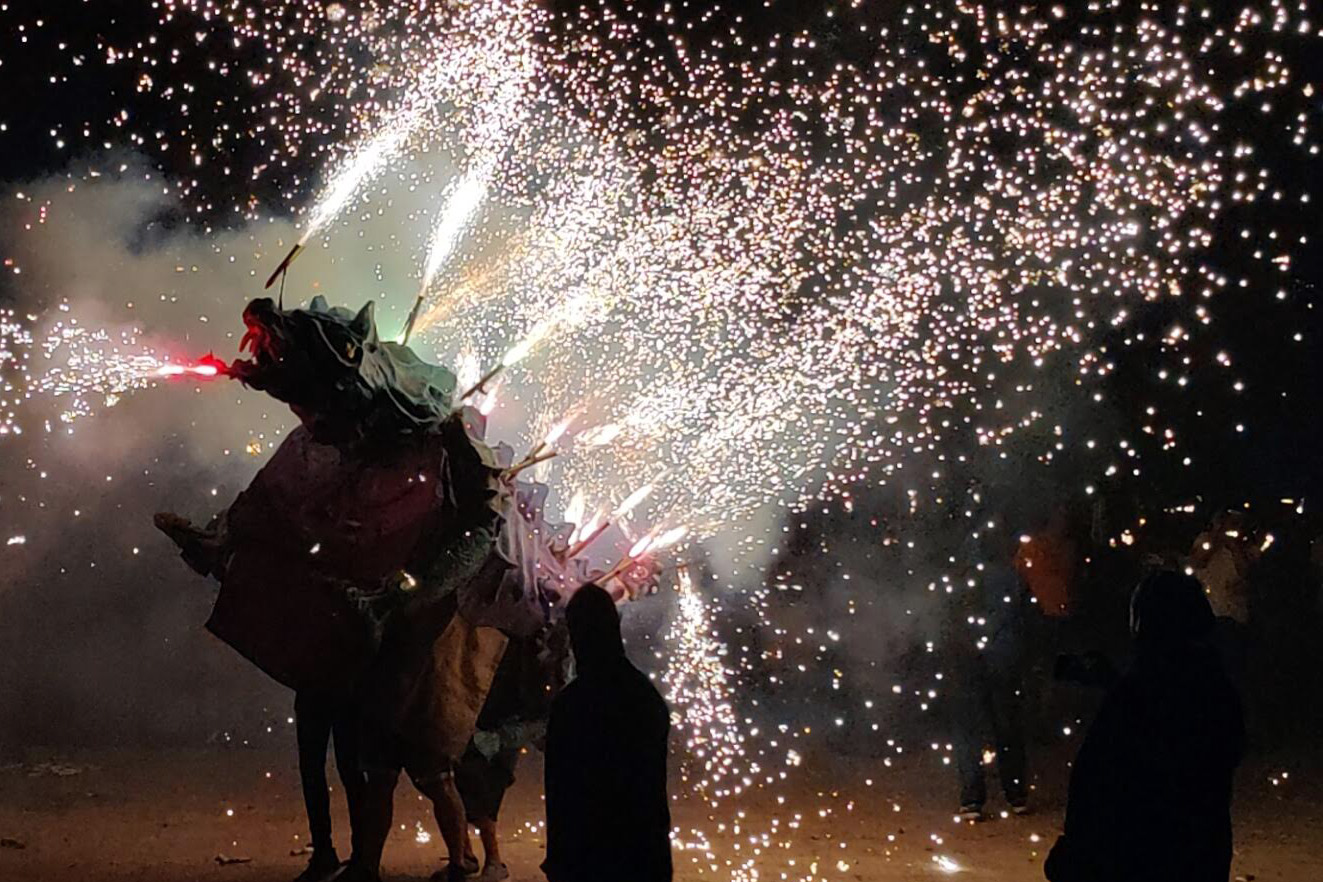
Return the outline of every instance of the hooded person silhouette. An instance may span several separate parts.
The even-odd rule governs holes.
[[[672,878],[667,773],[669,714],[664,701],[647,678],[625,656],[618,613],[610,594],[593,583],[581,587],[567,605],[566,614],[577,674],[554,701],[548,726],[545,774],[547,825],[547,856],[542,868],[550,882],[669,882]]]
[[[1230,808],[1233,774],[1243,752],[1244,732],[1240,701],[1208,640],[1215,618],[1199,581],[1176,572],[1158,572],[1144,579],[1131,598],[1131,629],[1137,650],[1135,663],[1108,694],[1078,753],[1071,776],[1064,830],[1047,859],[1044,875],[1051,882],[1225,882],[1229,875],[1232,847]]]

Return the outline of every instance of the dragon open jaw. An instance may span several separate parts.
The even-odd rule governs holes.
[[[306,308],[282,309],[268,297],[252,300],[243,312],[245,331],[239,343],[240,357],[225,369],[226,375],[287,404],[320,442],[349,445],[367,437],[378,438],[429,431],[449,417],[455,384],[453,373],[420,360],[407,346],[379,340],[373,318],[373,306],[370,302],[357,312],[327,305],[323,297],[313,297]]]
[[[280,316],[265,301],[255,301],[246,308],[243,316],[246,327],[246,331],[239,344],[240,358],[234,360],[228,367],[226,374],[254,388],[262,389],[266,387],[266,381],[272,373],[278,371],[282,360],[283,341],[277,325]],[[242,357],[246,352],[250,357]]]

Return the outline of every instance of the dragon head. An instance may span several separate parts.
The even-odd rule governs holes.
[[[289,405],[317,441],[341,445],[374,440],[387,440],[399,434],[432,430],[450,414],[456,379],[450,371],[423,361],[407,346],[379,340],[375,325],[373,302],[369,302],[356,314],[341,307],[329,307],[323,297],[316,296],[306,309],[281,310],[270,298],[255,298],[244,310],[245,333],[239,347],[251,357],[237,360],[227,370],[228,375]]]

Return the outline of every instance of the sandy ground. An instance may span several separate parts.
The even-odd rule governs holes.
[[[58,755],[30,749],[25,762],[0,769],[0,877],[4,882],[96,880],[279,882],[293,878],[306,858],[295,854],[306,837],[292,750],[217,748],[139,754],[121,751]],[[952,774],[934,753],[888,769],[877,759],[822,758],[797,769],[782,792],[784,805],[767,796],[746,804],[737,831],[733,810],[710,811],[693,798],[676,801],[675,822],[683,830],[701,828],[709,838],[713,859],[698,851],[677,852],[677,880],[729,879],[724,861],[750,852],[749,837],[760,837],[775,822],[781,831],[755,861],[762,879],[899,880],[954,878],[972,880],[1040,880],[1042,858],[1059,825],[1062,775],[1038,785],[1034,815],[963,826],[951,818]],[[1238,785],[1236,876],[1256,880],[1315,881],[1323,868],[1323,793],[1317,768],[1262,756],[1244,766]],[[394,834],[384,867],[390,880],[423,880],[440,865],[442,851],[426,806],[409,786],[400,786]],[[526,760],[507,806],[508,858],[516,882],[541,882],[537,867],[542,857],[540,767],[536,755]],[[337,838],[343,844],[347,828],[342,805],[337,805]],[[219,855],[246,862],[220,865]]]

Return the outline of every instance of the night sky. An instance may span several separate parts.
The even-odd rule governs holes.
[[[511,206],[476,222],[466,256],[479,276],[527,218],[552,217],[557,182],[618,175],[633,200],[602,224],[619,226],[536,277],[514,276],[540,310],[557,309],[557,279],[603,266],[636,296],[593,333],[602,362],[536,364],[522,383],[522,412],[550,418],[563,399],[621,394],[668,426],[706,422],[639,391],[657,382],[651,369],[616,377],[611,366],[631,360],[634,327],[663,341],[644,361],[675,353],[670,370],[721,387],[743,389],[750,428],[727,447],[706,447],[695,432],[633,446],[565,474],[602,497],[626,495],[608,477],[666,471],[669,483],[726,503],[768,479],[767,501],[791,502],[830,533],[843,503],[903,530],[928,529],[913,499],[958,521],[971,483],[1017,520],[1033,519],[1031,499],[1057,497],[1083,509],[1106,499],[1112,536],[1141,516],[1196,501],[1200,513],[1245,502],[1268,508],[1321,491],[1317,231],[1317,37],[1284,3],[1270,5],[1287,23],[1238,27],[1235,14],[1173,4],[1121,3],[1088,15],[1055,3],[1005,4],[1007,20],[1041,23],[1032,42],[987,22],[945,34],[953,5],[771,3],[744,16],[712,3],[553,3],[527,49],[549,71],[524,117],[493,164],[491,190]],[[252,280],[269,272],[349,154],[406,103],[442,43],[442,3],[403,16],[388,3],[48,2],[0,3],[0,177],[6,199],[0,303],[46,328],[64,304],[110,326],[146,318],[153,339],[175,334],[231,357],[239,308],[258,283],[222,296],[179,285],[85,297],[77,281],[99,273],[45,242],[81,210],[125,261],[184,263],[195,253],[238,262]],[[1100,275],[1055,279],[1050,261],[1036,283],[1010,284],[981,315],[947,268],[992,265],[1008,279],[1046,252],[1017,246],[1014,215],[983,207],[980,191],[1012,207],[1028,203],[1001,189],[1000,169],[1031,170],[1045,188],[1071,171],[1052,138],[1064,132],[1101,167],[1124,169],[1106,145],[1126,138],[1123,122],[1080,122],[1076,106],[1022,95],[1074,67],[1045,49],[1124,54],[1145,21],[1180,35],[1199,83],[1231,101],[1202,118],[1217,123],[1206,150],[1174,140],[1154,151],[1196,170],[1217,153],[1252,179],[1226,184],[1259,197],[1218,204],[1205,246],[1163,269],[1188,280],[1183,295],[1145,298]],[[17,411],[25,438],[1,438],[0,525],[16,542],[0,553],[26,556],[3,597],[22,628],[127,606],[137,628],[160,607],[127,587],[146,570],[164,584],[171,562],[145,518],[168,501],[199,511],[241,487],[254,466],[231,455],[268,427],[256,450],[265,451],[289,418],[248,392],[235,419],[218,414],[236,395],[216,393],[205,408],[128,392],[126,403],[75,422],[78,437],[103,440],[109,462],[42,430],[61,404],[37,395]],[[417,260],[449,166],[482,155],[484,112],[453,93],[427,107],[428,128],[401,152],[410,169],[337,219],[337,263],[318,268],[317,283],[384,294],[395,318],[412,302]],[[759,340],[805,341],[805,365],[837,345],[859,353],[799,425],[760,431],[759,387],[794,373],[768,352],[740,362]],[[850,299],[887,261],[926,280],[921,299],[904,301],[906,338],[891,366],[877,325],[830,324],[853,308],[877,322],[890,304]],[[677,305],[706,295],[685,274],[744,279],[773,262],[765,287],[695,307],[682,321],[644,295],[673,288]],[[995,384],[969,355],[1079,323],[1087,329],[1040,370],[1034,346],[1017,347],[999,363]],[[526,319],[514,304],[467,315],[453,335],[474,338],[488,364],[513,337],[495,318]],[[112,178],[162,194],[115,217],[115,201],[77,201]],[[990,448],[969,431],[1004,399],[1020,429]],[[1113,210],[1090,211],[1127,188],[1079,173],[1091,190],[1069,208],[1086,225]],[[1135,208],[1138,252],[1158,251],[1165,205]],[[695,532],[724,520],[678,490],[655,510],[688,513]],[[735,548],[781,543],[781,529],[720,523]],[[1024,102],[1034,133],[998,128],[997,102]],[[903,210],[937,194],[957,209],[925,226]],[[988,114],[990,129],[957,132],[958,117],[937,112],[940,103]],[[1119,86],[1113,113],[1143,111],[1179,129],[1172,105],[1147,111]],[[1205,323],[1191,323],[1201,281],[1222,278]],[[98,563],[111,585],[58,587]],[[128,315],[123,300],[168,302],[173,312]],[[1237,85],[1271,69],[1282,83],[1240,95]],[[114,485],[86,506],[78,500],[92,474]],[[172,628],[198,613],[202,598],[173,610]],[[39,196],[72,187],[47,219]],[[803,445],[806,478],[780,464]],[[1108,325],[1108,295],[1126,308],[1126,320]],[[501,283],[465,280],[492,301]],[[739,461],[690,475],[686,463]],[[651,252],[666,252],[664,269],[643,267]],[[917,363],[942,369],[939,380],[909,370]],[[718,492],[709,471],[736,475]],[[1178,226],[1199,223],[1198,214],[1172,213]],[[128,546],[150,560],[120,564]],[[442,333],[437,357],[459,349]],[[1080,364],[1107,366],[1081,382]],[[43,586],[36,606],[21,583]],[[558,132],[608,145],[589,149]],[[1098,267],[1126,264],[1109,251]]]

